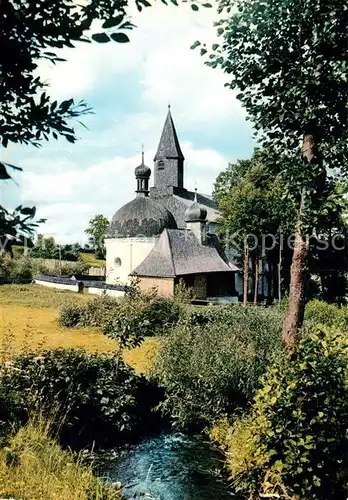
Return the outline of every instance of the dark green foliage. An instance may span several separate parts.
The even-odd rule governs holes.
[[[120,305],[119,302],[111,298],[105,297],[99,297],[84,304],[73,302],[66,304],[60,309],[59,316],[59,322],[62,326],[67,327],[83,326],[84,327],[95,327],[104,328],[108,323],[116,312]]]
[[[55,350],[23,355],[15,359],[11,365],[3,366],[0,382],[0,394],[12,401],[15,396],[16,406],[28,415],[40,412],[53,420],[54,428],[59,434],[62,443],[77,447],[89,445],[94,442],[98,446],[117,443],[135,436],[151,427],[150,422],[156,423],[156,419],[151,410],[159,402],[159,392],[154,385],[150,384],[145,377],[139,376],[117,356],[88,354],[84,351],[68,349]],[[6,422],[6,415],[2,415],[1,420]]]
[[[35,259],[24,255],[16,258],[11,258],[7,255],[0,255],[0,277],[5,280],[13,283],[25,281],[29,283],[34,279],[37,274],[44,274],[56,276],[62,275],[71,277],[75,274],[82,274],[87,271],[89,265],[82,262],[75,262],[58,264],[58,262],[52,267],[47,267],[47,261],[40,259]]]
[[[160,335],[165,333],[179,321],[180,315],[182,308],[179,304],[172,300],[161,298],[152,298],[141,295],[134,297],[126,297],[123,299],[117,300],[106,297],[98,298],[85,304],[67,304],[60,311],[59,321],[62,326],[70,327],[77,326],[89,326],[101,328],[105,334],[119,341],[121,346],[129,348],[139,345],[145,336]]]
[[[222,16],[216,26],[222,42],[213,48],[210,60],[206,63],[213,67],[220,67],[232,77],[229,86],[239,92],[237,96],[245,107],[264,143],[281,153],[287,150],[299,154],[299,143],[304,133],[313,133],[320,142],[321,155],[330,167],[346,168],[347,140],[347,108],[348,88],[345,81],[346,71],[346,56],[347,7],[345,0],[334,0],[330,2],[295,1],[289,0],[220,0],[219,5]],[[308,170],[316,169],[316,165],[311,165],[311,169],[300,168],[300,163],[293,173],[298,183],[308,182]],[[317,172],[312,172],[315,181]]]
[[[282,314],[275,309],[250,308],[246,309],[239,306],[230,306],[204,309],[191,310],[178,327],[174,329],[163,339],[156,358],[152,374],[166,390],[166,398],[161,408],[178,427],[203,426],[210,424],[226,412],[248,403],[259,386],[259,380],[269,364],[281,351],[281,330]]]
[[[133,347],[139,344],[145,336],[159,335],[164,334],[178,322],[181,309],[179,305],[174,301],[162,298],[156,298],[150,301],[139,299],[126,299],[120,303],[120,307],[116,310],[111,319],[104,329],[104,333],[117,340],[125,347]]]
[[[333,329],[313,327],[309,335],[302,340],[297,353],[287,357],[274,368],[269,370],[257,395],[250,416],[243,421],[235,424],[228,443],[230,468],[237,488],[254,499],[267,495],[279,498],[294,498],[316,500],[346,500],[345,482],[348,478],[346,467],[348,456],[347,426],[348,418],[347,363],[347,336]]]

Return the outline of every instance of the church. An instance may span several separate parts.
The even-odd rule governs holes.
[[[183,280],[186,286],[193,288],[195,297],[202,300],[230,302],[237,302],[236,282],[239,269],[228,259],[221,246],[217,234],[218,218],[219,212],[212,197],[187,190],[184,185],[184,159],[169,106],[159,145],[154,160],[154,172],[153,187],[149,186],[151,169],[145,165],[144,154],[140,165],[135,168],[135,198],[117,210],[111,221],[105,241],[106,251],[106,284],[126,284],[133,278],[137,278],[140,288],[144,291],[156,286],[159,295],[172,297],[179,280]]]

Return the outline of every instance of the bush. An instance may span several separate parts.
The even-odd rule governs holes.
[[[110,322],[116,310],[119,306],[119,302],[116,300],[106,296],[102,296],[89,301],[87,303],[83,304],[75,302],[71,302],[63,305],[60,309],[59,314],[59,323],[65,327],[73,327],[77,326],[88,327],[98,327],[104,329],[106,325]]]
[[[159,335],[164,333],[175,325],[179,321],[182,309],[180,305],[172,300],[160,298],[149,298],[145,296],[127,297],[121,300],[117,300],[106,297],[101,297],[84,304],[73,303],[64,305],[60,310],[59,321],[62,326],[69,327],[80,326],[89,327],[98,327],[102,329],[105,334],[119,341],[125,347],[132,347],[139,344],[145,336],[155,335]]]
[[[318,300],[312,300],[306,305],[305,314],[305,322],[309,325],[314,325],[319,323],[330,327],[335,326],[340,328],[344,331],[348,331],[348,310],[347,306],[339,307],[335,305],[326,303],[326,302]]]
[[[84,309],[83,305],[72,302],[63,305],[60,309],[59,314],[59,324],[64,327],[70,328],[71,327],[75,327],[82,324],[83,311]]]
[[[158,403],[159,392],[154,385],[149,383],[145,377],[139,376],[117,356],[97,355],[71,349],[59,349],[36,354],[23,355],[15,359],[10,366],[4,366],[0,382],[1,394],[12,401],[14,396],[18,407],[28,415],[41,411],[48,417],[53,418],[63,443],[74,447],[88,445],[94,442],[98,445],[114,444],[142,433],[149,426],[149,422],[157,422],[151,410]],[[53,410],[56,414],[52,415]]]
[[[18,258],[11,258],[10,256],[3,254],[5,255],[0,255],[0,275],[3,279],[14,282],[23,281],[31,282],[35,272],[35,268],[32,261],[29,257],[22,256]]]
[[[253,499],[261,496],[318,500],[341,500],[346,499],[344,469],[347,459],[347,449],[348,393],[346,384],[347,362],[346,338],[339,332],[325,328],[313,328],[311,333],[301,341],[298,352],[288,357],[276,367],[269,370],[263,382],[263,386],[258,392],[250,415],[236,423],[225,440],[228,444],[228,462],[237,491],[241,491]]]
[[[166,390],[166,399],[161,405],[162,410],[171,417],[174,424],[179,427],[201,427],[209,425],[223,414],[248,403],[259,386],[259,380],[272,360],[278,356],[281,351],[281,316],[276,310],[270,309],[251,308],[245,309],[239,306],[229,306],[207,309],[199,308],[196,312],[191,310],[178,327],[171,331],[162,341],[152,369],[152,375]]]

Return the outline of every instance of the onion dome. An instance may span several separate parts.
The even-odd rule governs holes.
[[[146,196],[137,196],[137,197],[119,209],[113,217],[109,227],[108,236],[112,238],[138,237],[144,236],[147,237],[156,236],[162,233],[165,228],[170,229],[176,229],[177,227],[174,217],[167,209],[154,200]]]
[[[137,179],[140,178],[149,178],[151,175],[151,169],[147,166],[145,165],[144,160],[144,152],[142,152],[142,163],[137,167],[136,167],[134,172]]]
[[[203,222],[206,220],[207,214],[207,210],[203,207],[198,204],[197,199],[197,194],[195,191],[195,195],[194,202],[186,209],[185,214],[185,222]]]

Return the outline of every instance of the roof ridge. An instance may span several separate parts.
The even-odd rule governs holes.
[[[170,259],[173,267],[174,273],[175,277],[176,275],[176,268],[173,257],[173,252],[172,247],[171,240],[169,232],[167,228],[165,228],[166,233],[168,241],[169,248],[170,254]]]

